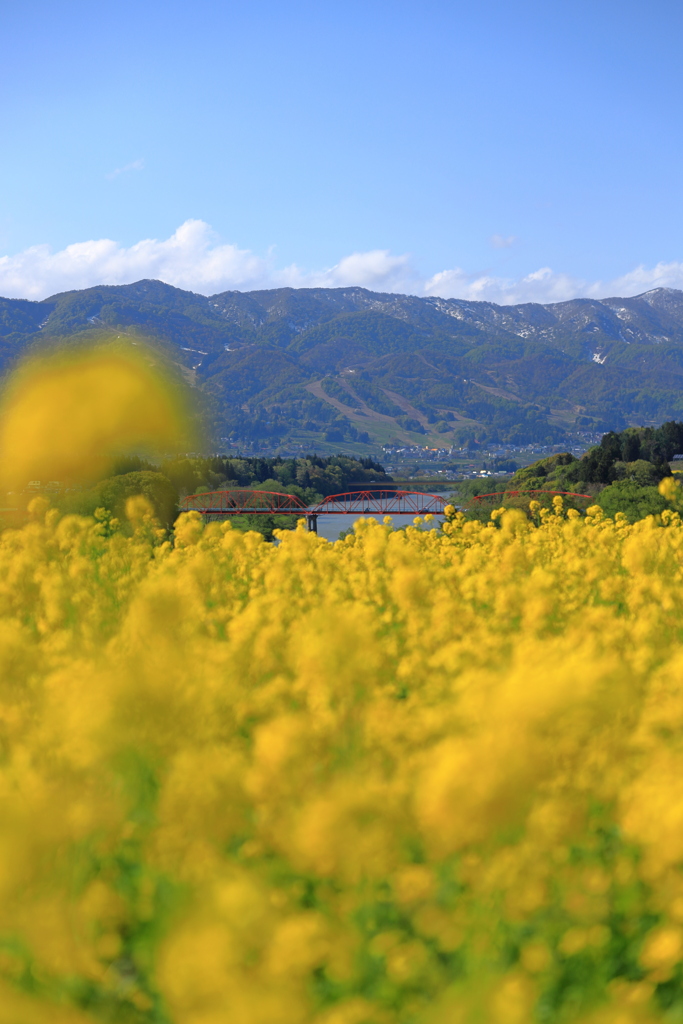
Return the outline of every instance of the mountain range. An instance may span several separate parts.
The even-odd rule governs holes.
[[[486,302],[375,293],[362,288],[277,289],[247,292],[229,291],[206,297],[150,279],[129,285],[96,287],[62,293],[41,301],[0,298],[0,371],[6,371],[23,353],[56,340],[86,338],[93,332],[134,333],[151,338],[206,397],[213,434],[248,444],[308,443],[322,438],[335,445],[382,443],[461,443],[473,439],[503,443],[561,442],[580,431],[602,431],[683,418],[683,291],[659,288],[631,298],[577,299],[559,303],[500,306]]]

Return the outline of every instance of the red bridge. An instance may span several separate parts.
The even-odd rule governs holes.
[[[295,495],[247,489],[217,491],[191,495],[181,501],[180,507],[182,511],[196,510],[208,518],[221,519],[227,516],[242,515],[298,515],[307,519],[309,529],[317,533],[317,516],[322,515],[408,515],[442,514],[448,500],[440,496],[402,490],[370,490],[349,492],[328,496],[315,506],[308,507]]]

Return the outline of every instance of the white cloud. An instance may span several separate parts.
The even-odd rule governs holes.
[[[105,175],[106,178],[111,180],[122,174],[132,171],[143,170],[145,166],[145,162],[144,159],[138,159],[134,161],[123,166],[124,167],[117,168]]]
[[[494,234],[490,239],[490,243],[494,248],[499,249],[508,248],[512,246],[517,240],[516,236],[502,236],[498,234]]]
[[[549,303],[562,301],[579,296],[598,295],[590,289],[596,289],[601,295],[605,294],[600,283],[591,285],[584,281],[565,274],[559,274],[545,267],[516,280],[483,274],[477,275],[468,274],[458,268],[438,273],[424,283],[424,294],[447,298],[460,298],[506,304],[529,302]]]
[[[424,294],[436,296],[488,301],[503,304],[530,302],[548,303],[565,301],[577,297],[596,298],[633,296],[658,287],[683,289],[683,262],[675,261],[668,263],[659,263],[652,269],[641,265],[625,275],[609,280],[590,281],[554,271],[548,267],[541,268],[519,279],[496,277],[485,274],[471,275],[460,269],[448,270],[438,273],[424,283]]]
[[[656,287],[683,288],[683,262],[658,263],[653,269],[641,266],[616,279],[591,282],[543,267],[518,279],[499,277],[486,273],[471,274],[459,268],[446,269],[427,279],[418,273],[407,255],[392,255],[387,249],[358,252],[344,257],[334,266],[310,272],[293,265],[279,269],[274,266],[272,251],[264,258],[238,246],[219,241],[205,221],[187,220],[166,240],[146,239],[126,248],[107,238],[77,243],[53,253],[47,245],[35,246],[13,256],[0,257],[0,295],[39,299],[58,292],[104,284],[123,284],[150,278],[206,295],[230,289],[245,290],[278,287],[339,287],[358,286],[380,291],[489,301],[504,304],[523,302],[556,302],[579,296],[597,297],[634,295]]]
[[[109,239],[75,243],[53,254],[46,245],[33,247],[15,256],[0,257],[0,294],[28,298],[42,298],[60,291],[90,287],[99,284],[123,284],[146,278],[158,279],[182,288],[207,294],[232,287],[244,289],[263,286],[268,277],[268,268],[265,262],[248,251],[229,244],[216,244],[209,226],[199,220],[188,220],[167,240],[146,239],[126,248]]]
[[[285,284],[295,287],[344,287],[361,286],[375,291],[396,292],[413,292],[421,290],[423,282],[411,266],[407,255],[393,256],[386,250],[373,250],[362,253],[355,253],[345,257],[332,267],[321,271],[303,272],[294,265],[282,271],[274,271],[272,276],[273,282],[280,286]]]

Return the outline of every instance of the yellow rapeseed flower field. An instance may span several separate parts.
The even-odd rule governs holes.
[[[683,526],[675,511],[631,525],[625,520],[532,505],[531,521],[515,510],[494,512],[489,523],[468,522],[452,508],[442,531],[361,521],[352,536],[333,544],[304,530],[281,532],[276,544],[187,512],[167,538],[141,499],[130,499],[127,523],[63,516],[36,498],[27,526],[0,532],[0,1024],[531,1024],[641,1024],[680,1021],[683,1010]]]
[[[130,506],[131,536],[78,516],[60,518],[37,499],[30,525],[0,534],[1,771],[0,778],[0,1021],[172,1021],[181,1024],[351,1024],[405,1022],[638,1021],[664,1019],[670,1006],[680,1007],[683,952],[683,609],[681,520],[672,513],[663,525],[564,516],[558,506],[533,525],[512,511],[484,526],[453,514],[442,532],[361,522],[352,537],[334,544],[301,530],[281,533],[277,546],[188,512],[178,519],[172,543],[157,529],[141,503]]]

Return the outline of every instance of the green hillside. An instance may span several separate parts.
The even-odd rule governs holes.
[[[516,507],[528,512],[530,502],[534,497],[548,505],[552,492],[565,494],[565,504],[584,511],[589,504],[598,504],[605,514],[612,517],[619,512],[632,522],[650,515],[657,515],[672,505],[659,490],[659,483],[666,477],[681,480],[683,464],[676,456],[683,456],[683,422],[669,421],[658,427],[627,428],[620,432],[611,431],[579,458],[568,452],[558,452],[517,470],[510,479],[463,480],[457,486],[452,499],[464,508],[469,517],[487,520],[492,509],[500,505]],[[489,500],[481,501],[480,495],[487,495]]]
[[[488,303],[374,293],[358,288],[322,289],[277,289],[252,293],[228,292],[206,298],[153,280],[122,286],[104,286],[60,294],[40,302],[0,299],[0,372],[30,348],[98,332],[149,336],[207,400],[212,433],[242,443],[328,440],[331,444],[408,443],[442,446],[473,439],[494,444],[563,443],[578,431],[607,431],[683,417],[683,292],[662,288],[631,299],[577,300],[544,306],[536,304],[503,307]]]

